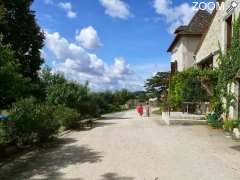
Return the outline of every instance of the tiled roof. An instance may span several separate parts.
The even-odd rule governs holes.
[[[180,31],[178,34],[192,33],[193,34],[203,34],[205,30],[208,26],[211,16],[211,15],[208,11],[200,10],[194,15],[194,16],[188,25],[189,26],[183,26],[185,27],[184,30]]]
[[[174,41],[171,44],[168,50],[168,52],[171,52],[172,49],[177,42],[180,36],[185,35],[203,35],[206,29],[207,28],[211,18],[211,16],[209,12],[204,10],[199,10],[193,17],[189,24],[185,26],[179,26],[175,31],[176,36],[175,37]]]

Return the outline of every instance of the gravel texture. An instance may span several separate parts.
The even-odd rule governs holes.
[[[5,179],[9,180],[14,179],[18,180],[25,179],[75,180],[240,180],[240,143],[225,137],[221,131],[212,129],[207,126],[165,126],[158,116],[149,118],[145,117],[142,118],[137,116],[134,111],[106,115],[104,120],[99,121],[94,129],[90,130],[72,132],[63,136],[58,146],[39,151],[26,154],[0,168],[0,180]]]

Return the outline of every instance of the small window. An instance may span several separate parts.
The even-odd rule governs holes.
[[[173,62],[171,62],[171,73],[172,75],[176,73],[177,71],[177,61]]]
[[[226,21],[227,27],[227,48],[228,50],[231,46],[232,36],[232,14],[229,18],[228,17]]]

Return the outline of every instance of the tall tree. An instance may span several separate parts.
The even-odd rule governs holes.
[[[10,104],[16,100],[16,99],[21,97],[24,93],[24,89],[26,81],[23,77],[19,72],[19,65],[17,60],[14,56],[14,54],[9,45],[2,45],[1,41],[1,35],[0,37],[0,108],[5,108]]]
[[[145,86],[147,92],[150,96],[151,97],[157,97],[159,101],[162,97],[166,97],[167,95],[167,91],[169,87],[170,72],[158,72],[156,75],[146,81]]]
[[[0,25],[0,32],[3,36],[3,44],[11,44],[12,48],[14,51],[16,56],[19,61],[22,74],[26,77],[30,77],[33,81],[37,79],[38,76],[37,73],[43,61],[40,50],[41,50],[44,44],[44,35],[40,28],[36,22],[35,16],[35,12],[30,9],[33,0],[0,0],[0,14],[1,18]]]

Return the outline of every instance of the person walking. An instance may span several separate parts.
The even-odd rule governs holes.
[[[136,108],[137,113],[141,116],[143,115],[143,108],[142,104],[139,104]]]
[[[150,106],[148,102],[147,101],[145,108],[146,112],[146,116],[149,117],[150,117]]]

